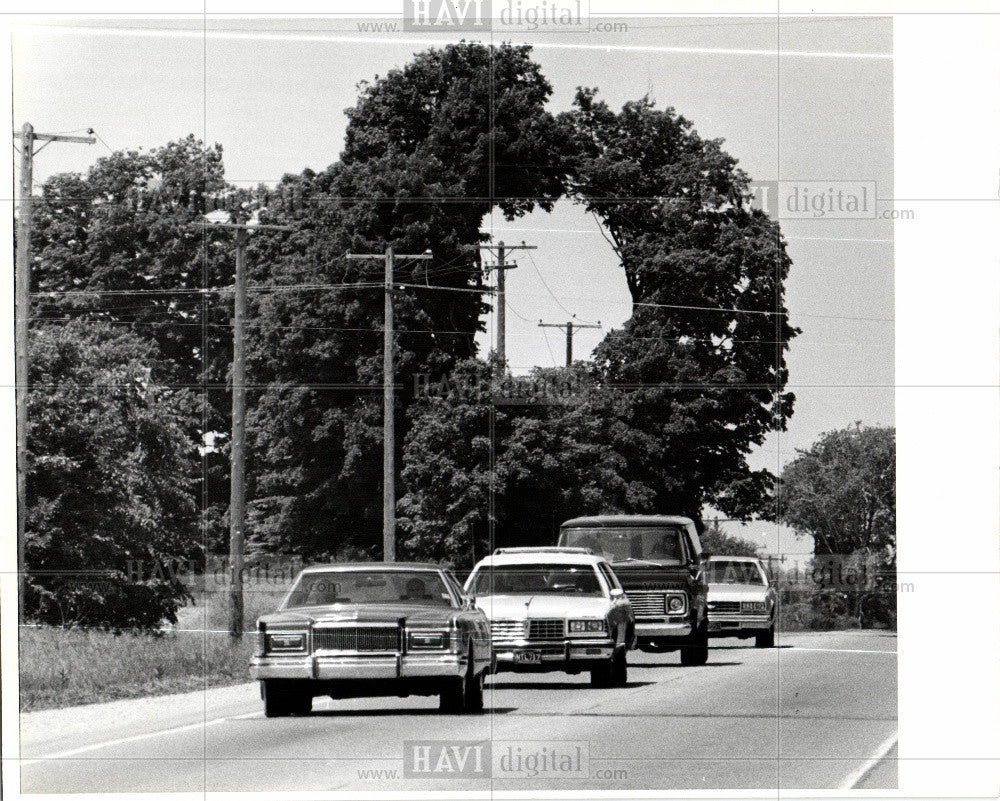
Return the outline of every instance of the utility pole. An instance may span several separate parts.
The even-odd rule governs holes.
[[[95,136],[76,136],[35,133],[32,124],[25,122],[21,131],[14,131],[13,136],[21,141],[20,161],[19,206],[16,233],[15,292],[15,367],[17,507],[16,511],[17,527],[18,613],[19,623],[24,623],[25,607],[25,554],[26,534],[25,525],[27,508],[26,489],[27,457],[27,405],[29,370],[28,334],[29,330],[31,279],[31,256],[30,245],[32,218],[33,161],[35,154],[52,142],[65,142],[93,144],[97,141]],[[35,141],[46,142],[36,150]]]
[[[383,559],[387,562],[395,562],[395,453],[394,414],[393,317],[392,294],[394,286],[395,258],[418,260],[432,259],[432,255],[429,251],[419,254],[395,254],[391,244],[383,254],[347,254],[348,260],[384,259],[385,269],[384,286],[383,367]]]
[[[520,245],[507,246],[501,239],[495,246],[489,244],[479,245],[480,249],[495,250],[498,261],[492,265],[487,265],[487,269],[495,269],[497,273],[497,326],[497,350],[498,372],[502,375],[506,368],[505,330],[506,326],[505,301],[505,271],[518,267],[515,261],[508,264],[505,259],[507,251],[522,250],[534,250],[538,247],[526,245],[523,240]]]
[[[244,627],[244,588],[243,584],[245,529],[245,432],[246,398],[245,325],[247,291],[246,262],[246,247],[249,231],[262,230],[292,231],[292,227],[247,223],[210,223],[207,227],[235,229],[236,259],[234,290],[232,397],[230,532],[229,574],[230,582],[230,635],[235,641],[242,638]]]
[[[575,330],[585,328],[597,329],[601,328],[600,321],[596,324],[585,324],[569,322],[561,324],[550,324],[539,321],[539,327],[544,327],[565,329],[566,335],[566,367],[571,366],[573,361],[573,352],[572,348],[573,336]]]

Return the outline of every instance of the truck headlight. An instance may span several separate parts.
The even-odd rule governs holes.
[[[606,633],[607,629],[606,621],[602,620],[570,620],[568,624],[568,632],[576,634],[602,634]]]
[[[449,647],[450,643],[450,631],[408,631],[408,647],[413,650],[443,650]]]
[[[741,604],[741,610],[744,612],[761,613],[766,611],[766,603],[763,601],[743,601]]]
[[[303,651],[305,648],[305,633],[300,633],[269,632],[265,635],[266,649],[269,652],[282,652]]]
[[[668,612],[674,614],[682,613],[686,607],[686,601],[684,597],[679,595],[674,595],[668,597],[667,608]]]

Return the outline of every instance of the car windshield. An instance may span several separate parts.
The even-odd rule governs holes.
[[[454,603],[441,576],[435,571],[377,570],[334,570],[302,574],[287,599],[283,608],[336,604],[384,604],[409,603],[450,606]]]
[[[590,548],[595,554],[599,554],[611,562],[645,559],[660,562],[680,563],[684,561],[681,529],[674,527],[648,527],[585,528],[564,529],[560,545]]]
[[[764,581],[755,563],[731,560],[713,560],[708,563],[708,583],[723,584],[740,584],[763,585]]]
[[[475,575],[470,585],[473,595],[481,597],[490,595],[513,594],[535,595],[540,594],[557,594],[599,596],[604,594],[593,565],[587,564],[538,563],[530,564],[494,565],[481,568]]]

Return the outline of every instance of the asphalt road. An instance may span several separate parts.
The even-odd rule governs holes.
[[[436,698],[316,700],[311,717],[264,720],[256,684],[172,696],[21,714],[21,779],[23,792],[108,792],[485,790],[540,791],[546,790],[769,789],[891,788],[896,786],[897,672],[895,635],[881,633],[833,632],[780,635],[776,649],[754,649],[751,641],[715,640],[706,667],[681,668],[677,654],[631,654],[627,688],[591,689],[587,676],[502,674],[487,681],[487,713],[472,717],[439,715]],[[404,776],[407,766],[423,770],[418,776]]]

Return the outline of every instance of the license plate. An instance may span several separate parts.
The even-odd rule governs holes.
[[[515,664],[516,663],[533,664],[541,664],[541,651],[518,651],[513,654]]]

